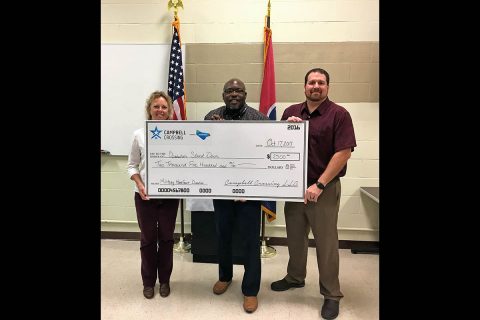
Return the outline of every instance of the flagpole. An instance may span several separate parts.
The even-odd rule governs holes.
[[[266,215],[262,210],[261,224],[262,223],[261,236],[262,240],[261,242],[260,253],[260,257],[263,258],[267,258],[274,257],[276,254],[276,249],[266,244],[265,233],[265,215]]]
[[[190,252],[191,246],[191,244],[184,241],[184,203],[184,199],[180,199],[181,217],[181,232],[179,240],[176,244],[174,244],[173,250],[176,252],[181,253],[185,253]]]
[[[267,9],[267,13],[266,20],[267,18],[266,25],[267,23],[267,28],[270,28],[270,11],[271,7],[270,0],[269,0]]]
[[[276,249],[270,246],[267,246],[265,236],[265,219],[266,213],[261,210],[261,224],[262,222],[261,231],[261,238],[260,257],[263,258],[267,258],[274,257],[276,254]],[[270,0],[268,2],[268,8],[267,12],[266,21],[267,28],[270,28],[270,10],[271,6],[270,4]],[[264,69],[265,67],[266,52],[264,49]]]
[[[191,245],[184,241],[184,199],[180,199],[181,219],[181,231],[179,241],[174,245],[173,249],[175,252],[182,253],[190,252]],[[178,33],[179,35],[179,21],[177,13],[178,13],[178,7],[183,8],[182,0],[169,0],[168,5],[168,9],[174,8],[174,21],[172,25],[177,28]]]

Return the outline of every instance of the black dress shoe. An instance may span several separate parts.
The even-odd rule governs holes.
[[[152,287],[144,286],[143,293],[143,294],[145,297],[145,298],[149,299],[153,298],[154,294],[154,288]]]
[[[289,283],[284,277],[284,279],[277,281],[273,282],[271,285],[271,289],[274,291],[283,291],[287,290],[291,288],[298,288],[303,287],[305,286],[305,282],[303,280],[302,282],[297,284],[295,283]]]
[[[325,299],[324,303],[321,310],[321,314],[324,319],[330,320],[334,319],[338,316],[339,312],[339,301],[330,299]]]
[[[160,296],[163,297],[167,297],[170,293],[170,288],[169,283],[161,283],[160,286]]]

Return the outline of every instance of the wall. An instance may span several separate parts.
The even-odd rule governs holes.
[[[349,110],[352,116],[358,145],[349,161],[347,174],[342,180],[342,195],[338,226],[340,240],[378,240],[378,206],[359,192],[359,186],[379,186],[379,180],[379,108],[378,69],[379,65],[378,28],[378,0],[339,1],[335,0],[272,0],[272,24],[277,96],[277,119],[285,108],[294,103],[304,101],[303,88],[304,75],[311,67],[322,67],[329,71],[331,78],[329,97]],[[202,119],[208,111],[223,104],[221,93],[224,82],[233,77],[238,77],[246,83],[249,105],[258,108],[263,66],[263,22],[267,1],[245,0],[239,5],[238,1],[183,0],[184,10],[179,10],[182,41],[188,47],[185,65],[188,119]],[[172,12],[167,11],[167,0],[156,1],[120,0],[102,0],[102,43],[170,43]],[[138,231],[133,200],[132,184],[125,171],[127,157],[102,155],[101,180],[101,207],[102,231]],[[286,237],[283,213],[283,202],[277,202],[277,220],[266,224],[266,236]],[[185,211],[185,231],[190,232],[190,212]],[[176,232],[180,231],[178,216]],[[143,101],[139,101],[139,108],[143,108]]]

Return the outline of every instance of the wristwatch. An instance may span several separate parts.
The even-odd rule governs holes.
[[[318,182],[317,180],[316,185],[319,189],[323,190],[325,189],[325,185],[319,181]]]

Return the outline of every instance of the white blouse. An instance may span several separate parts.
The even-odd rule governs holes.
[[[141,128],[134,131],[132,144],[128,159],[127,169],[129,177],[135,174],[140,174],[141,180],[145,184],[146,175],[145,160],[146,162],[145,145],[145,129]],[[134,188],[135,192],[139,192],[139,191],[135,183]]]

